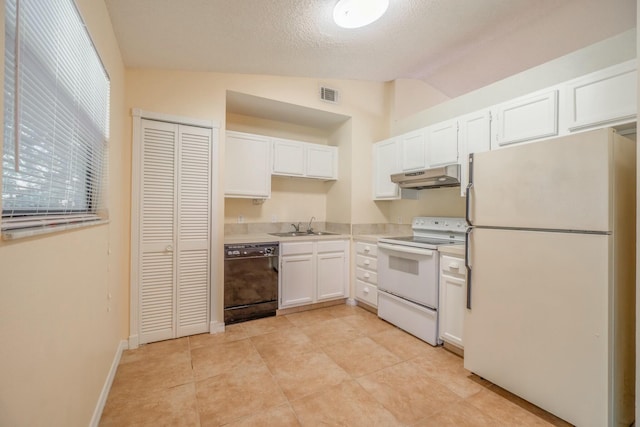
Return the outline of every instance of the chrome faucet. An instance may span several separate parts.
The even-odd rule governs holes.
[[[312,232],[313,234],[313,228],[311,226],[312,222],[315,218],[316,217],[312,216],[309,222],[307,229],[307,233],[311,234]]]
[[[294,228],[295,232],[300,232],[300,228],[301,224],[302,223],[298,222],[297,225],[293,223],[291,223],[292,227]]]

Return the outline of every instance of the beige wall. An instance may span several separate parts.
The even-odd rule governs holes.
[[[91,0],[76,0],[78,6],[111,78],[111,127],[109,181],[110,224],[11,242],[0,242],[0,339],[3,343],[0,352],[0,426],[87,426],[90,421],[111,364],[122,338],[126,337],[128,328],[129,190],[129,168],[122,165],[130,164],[129,140],[123,135],[124,99],[124,68],[104,3]]]
[[[253,205],[250,200],[224,199],[219,193],[219,203],[226,203],[224,222],[235,223],[241,214],[247,222],[272,222],[275,217],[278,222],[299,221],[315,216],[319,220],[343,222],[386,222],[387,219],[371,200],[371,144],[388,135],[387,89],[385,84],[355,81],[322,81],[327,85],[339,89],[341,97],[340,105],[324,103],[317,96],[318,80],[303,78],[133,69],[127,71],[126,103],[128,109],[135,108],[156,112],[218,121],[221,126],[221,157],[224,152],[224,129],[260,133],[339,146],[340,151],[339,182],[326,183],[309,180],[272,178],[272,198],[261,205]],[[327,111],[351,117],[342,127],[328,134],[312,129],[259,119],[246,118],[236,115],[225,116],[225,98],[227,90],[239,92],[314,109]],[[224,164],[219,162],[218,172],[222,180]],[[299,203],[302,196],[305,203]],[[356,182],[349,186],[351,179]],[[131,134],[130,124],[127,133]]]

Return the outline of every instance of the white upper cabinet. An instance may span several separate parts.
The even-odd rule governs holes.
[[[271,144],[268,138],[262,136],[231,131],[227,131],[225,149],[225,197],[236,198],[269,198],[271,194]]]
[[[399,160],[400,158],[400,144],[396,138],[378,142],[373,145],[373,200],[392,200],[400,198],[400,191],[399,186],[390,180],[391,174],[400,172]]]
[[[452,120],[439,123],[428,128],[428,151],[429,167],[436,167],[456,163],[458,160],[458,124],[457,120]]]
[[[427,128],[423,128],[400,136],[401,154],[401,171],[407,171],[423,169],[427,167],[429,163],[427,157]]]
[[[523,97],[498,105],[496,109],[497,113],[497,130],[494,148],[502,147],[506,145],[550,137],[558,135],[558,90],[551,90]]]
[[[571,81],[566,86],[567,95],[568,125],[569,130],[573,131],[602,126],[632,122],[636,120],[637,102],[637,78],[636,61],[632,60],[621,64],[616,65]]]
[[[272,173],[276,175],[297,176],[305,176],[305,157],[304,144],[296,141],[272,138],[273,144],[273,168]]]
[[[337,167],[338,149],[334,146],[327,146],[316,144],[306,144],[306,176],[310,178],[329,179],[327,180],[337,179]]]
[[[489,151],[491,143],[491,114],[489,110],[484,110],[463,116],[458,119],[459,127],[459,142],[461,155],[459,161],[461,168],[461,195],[464,196],[469,179],[468,174],[468,154]]]
[[[272,174],[276,175],[311,178],[333,180],[337,179],[338,159],[338,148],[334,146],[330,146],[276,138],[272,138],[273,148],[273,163]]]

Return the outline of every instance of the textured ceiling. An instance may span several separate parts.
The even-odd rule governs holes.
[[[106,0],[126,66],[137,68],[161,68],[307,77],[323,79],[351,79],[377,81],[389,81],[401,78],[421,79],[449,97],[456,96],[635,27],[636,0],[391,0],[387,14],[371,26],[350,30],[339,28],[332,22],[332,8],[337,0]]]

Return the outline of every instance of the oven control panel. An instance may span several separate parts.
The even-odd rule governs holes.
[[[225,259],[256,257],[271,257],[278,256],[279,250],[279,244],[271,242],[269,243],[255,243],[233,244],[228,244],[224,245]]]
[[[462,233],[466,231],[467,224],[465,218],[449,217],[415,217],[412,222],[412,229],[415,231],[450,231],[458,233]]]

